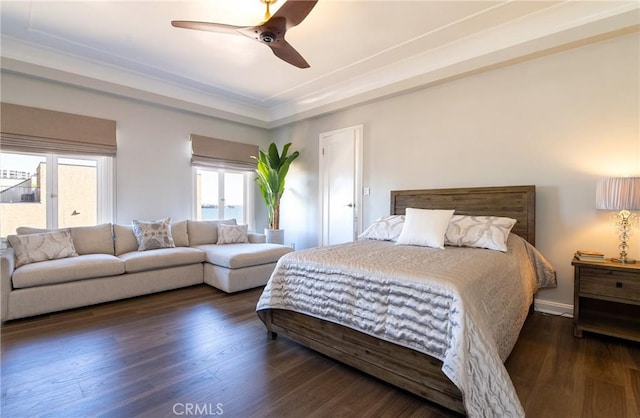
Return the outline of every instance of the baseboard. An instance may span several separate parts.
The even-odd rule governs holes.
[[[563,316],[566,317],[573,318],[573,305],[565,304],[536,298],[534,302],[534,309],[535,311],[553,315]]]

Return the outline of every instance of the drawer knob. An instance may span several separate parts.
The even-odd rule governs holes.
[[[620,282],[616,282],[616,288],[622,288],[623,286],[624,285]]]

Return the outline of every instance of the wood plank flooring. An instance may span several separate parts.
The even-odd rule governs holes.
[[[7,323],[1,330],[1,417],[177,417],[210,416],[247,417],[451,417],[455,414],[318,354],[282,337],[272,342],[254,311],[261,289],[228,295],[202,284],[194,287]],[[583,339],[573,338],[571,319],[534,314],[527,320],[518,343],[506,364],[528,417],[640,417],[640,344],[586,333]]]

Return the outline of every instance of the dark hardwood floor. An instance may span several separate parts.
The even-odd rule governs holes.
[[[282,337],[272,342],[254,311],[261,289],[230,295],[202,285],[179,290],[34,318],[9,322],[1,328],[1,417],[173,417],[178,416],[285,417],[451,417],[455,414],[322,356]],[[528,417],[640,417],[640,344],[588,334],[582,339],[573,338],[571,319],[535,314],[527,320],[518,343],[506,364]]]

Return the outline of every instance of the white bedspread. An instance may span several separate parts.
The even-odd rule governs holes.
[[[257,310],[272,308],[290,310],[331,321],[435,357],[443,362],[443,371],[461,391],[467,413],[470,417],[523,417],[524,412],[503,363],[514,346],[537,288],[555,285],[555,272],[539,253],[521,238],[511,234],[507,252],[453,247],[447,247],[443,250],[399,245],[383,241],[362,241],[289,253],[280,260],[257,305]]]

